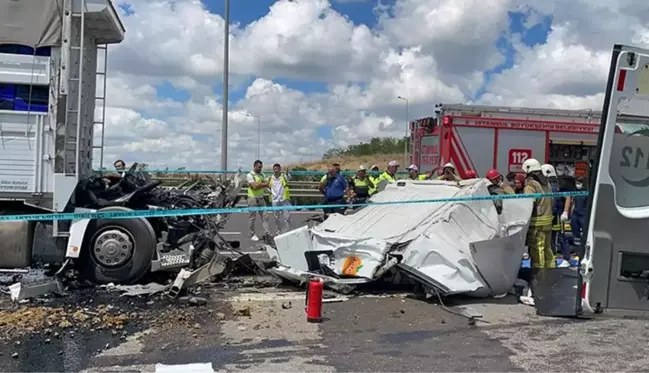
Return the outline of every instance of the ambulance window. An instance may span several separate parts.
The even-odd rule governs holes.
[[[649,121],[631,120],[618,121],[614,136],[611,153],[611,161],[609,167],[609,172],[615,186],[616,203],[621,207],[630,208],[649,206]]]

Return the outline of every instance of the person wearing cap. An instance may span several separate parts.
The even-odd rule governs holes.
[[[409,174],[408,178],[412,180],[425,180],[427,179],[425,175],[419,175],[418,172],[418,168],[416,165],[412,164],[407,169]]]
[[[397,161],[393,160],[388,163],[387,170],[380,175],[378,181],[385,180],[389,182],[396,182],[396,173],[398,169],[399,165]]]
[[[361,165],[358,170],[356,175],[351,181],[350,185],[351,195],[353,199],[355,204],[360,204],[365,203],[370,196],[371,189],[375,188],[374,184],[366,174],[366,170],[365,166]]]
[[[455,167],[452,163],[449,162],[444,165],[442,169],[442,175],[437,178],[438,180],[449,181],[456,181],[458,182],[462,180],[457,173],[457,171]]]

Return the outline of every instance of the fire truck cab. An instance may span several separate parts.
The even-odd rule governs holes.
[[[474,170],[479,176],[485,174],[487,170],[494,168],[505,174],[509,172],[520,172],[523,162],[529,158],[535,158],[544,163],[554,164],[559,177],[589,176],[591,166],[594,159],[601,113],[590,110],[569,110],[522,108],[455,104],[451,105],[439,104],[435,106],[435,116],[416,120],[410,123],[411,137],[411,162],[418,165],[422,172],[435,171],[442,165],[448,162],[453,163],[461,177],[466,177],[467,171]]]

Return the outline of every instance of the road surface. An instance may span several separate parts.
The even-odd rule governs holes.
[[[228,291],[219,293],[211,289],[207,306],[186,308],[160,305],[160,300],[149,302],[158,314],[168,312],[170,319],[161,323],[136,322],[126,337],[112,335],[110,331],[90,331],[77,328],[74,337],[66,332],[46,343],[47,334],[8,341],[0,350],[0,371],[169,372],[188,372],[191,364],[192,372],[269,371],[281,372],[418,371],[642,371],[649,369],[649,347],[645,342],[649,335],[648,321],[638,319],[605,319],[590,321],[544,318],[535,315],[533,308],[518,304],[511,298],[471,304],[474,310],[483,314],[488,324],[470,326],[464,318],[445,312],[439,305],[401,296],[353,298],[339,303],[326,303],[324,309],[325,321],[320,324],[306,323],[303,293],[275,289],[251,293]],[[172,312],[184,311],[183,317]]]
[[[222,234],[228,240],[239,240],[241,243],[241,247],[244,251],[252,248],[256,243],[250,240],[248,225],[249,214],[245,213],[236,213],[231,215]],[[298,228],[307,224],[307,219],[321,212],[322,211],[291,211],[290,225],[291,229]],[[277,234],[277,230],[272,213],[268,213],[270,233],[273,235]],[[258,216],[256,219],[256,232],[260,237],[263,233],[261,223]]]

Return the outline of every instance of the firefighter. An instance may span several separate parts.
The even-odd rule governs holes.
[[[387,180],[389,182],[395,182],[396,180],[396,173],[398,169],[399,165],[397,161],[393,160],[388,163],[387,170],[380,175],[378,179],[378,183],[379,182],[383,180]]]
[[[356,175],[351,181],[350,189],[354,204],[359,204],[366,203],[368,198],[370,197],[370,190],[374,188],[374,184],[366,174],[366,170],[365,166],[361,165],[358,170]]]
[[[412,164],[407,169],[409,174],[408,178],[412,180],[427,180],[426,175],[419,175],[418,171],[418,167],[416,165]]]
[[[552,247],[554,252],[558,254],[560,251],[565,260],[569,260],[570,256],[570,250],[568,242],[564,233],[564,224],[568,219],[568,211],[570,205],[566,198],[562,197],[555,197],[553,200],[553,214],[552,237]],[[558,193],[562,190],[559,185],[556,170],[551,164],[542,164],[542,171],[548,182],[552,193]]]
[[[477,173],[473,170],[468,170],[466,173],[466,178],[469,179],[473,179],[478,178],[478,177]]]
[[[462,180],[457,173],[457,171],[455,167],[452,163],[449,162],[444,165],[442,169],[442,175],[437,178],[438,180],[451,181],[456,181],[458,182]]]
[[[514,194],[514,190],[506,183],[504,181],[503,177],[498,170],[494,169],[490,169],[486,174],[486,178],[490,181],[490,185],[488,186],[488,190],[491,195],[495,195]],[[494,199],[493,201],[497,211],[500,215],[502,212],[502,199]]]
[[[527,244],[532,261],[532,268],[556,268],[556,263],[551,249],[552,229],[552,199],[547,197],[535,199],[527,235]],[[544,194],[550,192],[550,187],[543,173],[540,162],[534,158],[530,158],[523,163],[522,168],[526,175],[524,194]]]

